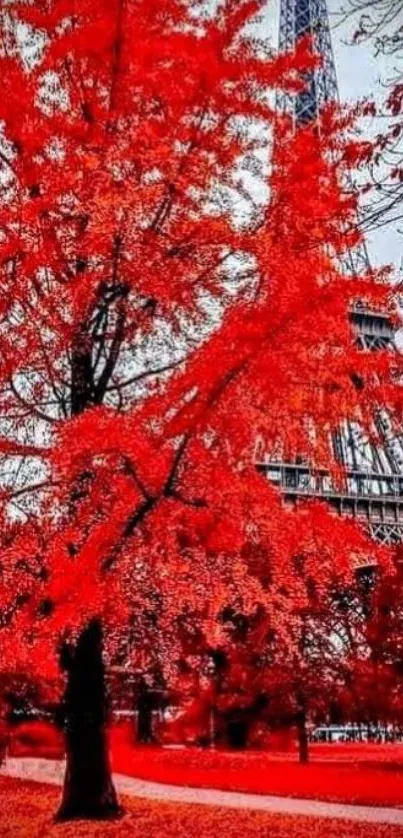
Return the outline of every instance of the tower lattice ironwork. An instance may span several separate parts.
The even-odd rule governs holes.
[[[308,463],[294,462],[285,463],[273,458],[262,446],[258,449],[257,467],[280,487],[286,500],[294,503],[299,497],[311,496],[324,498],[343,515],[355,516],[366,525],[375,539],[389,544],[403,541],[403,437],[395,435],[387,414],[378,411],[373,420],[380,444],[370,442],[358,424],[346,421],[332,439],[333,452],[336,459],[344,466],[345,474],[343,489],[334,486],[327,471],[313,472]],[[326,103],[338,100],[338,86],[326,0],[280,0],[279,46],[281,51],[292,51],[301,37],[310,35],[322,59],[321,64],[308,74],[304,91],[297,95],[278,94],[276,107],[291,114],[296,127],[317,120],[321,109]],[[370,310],[358,305],[349,314],[357,342],[364,352],[382,349],[396,351],[394,331],[386,313]],[[343,269],[352,274],[368,271],[371,267],[366,245],[362,243],[350,252],[343,264]]]

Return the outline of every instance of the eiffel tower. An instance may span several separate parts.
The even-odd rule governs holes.
[[[358,425],[346,420],[332,439],[333,452],[336,459],[344,468],[344,482],[342,488],[334,486],[329,475],[325,470],[313,473],[307,462],[280,462],[264,450],[264,444],[257,447],[257,468],[281,489],[285,501],[291,503],[308,496],[324,499],[342,515],[357,518],[368,530],[375,539],[387,545],[403,541],[403,437],[395,435],[387,414],[379,412],[373,417],[379,444],[369,442]],[[292,51],[301,37],[310,35],[322,59],[322,64],[306,76],[306,88],[299,95],[277,94],[277,108],[292,116],[295,127],[317,121],[322,105],[338,100],[338,86],[327,9],[325,0],[280,0],[279,46],[281,51]],[[380,349],[396,351],[395,333],[386,313],[371,310],[358,304],[349,313],[355,339],[363,351],[376,351]],[[346,256],[342,269],[353,275],[370,270],[370,261],[365,244],[361,244]]]

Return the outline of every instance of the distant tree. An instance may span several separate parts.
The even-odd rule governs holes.
[[[365,639],[367,647],[367,653],[363,661],[357,666],[356,677],[356,694],[360,696],[362,706],[361,715],[364,720],[402,727],[403,719],[402,689],[403,685],[403,625],[402,568],[400,560],[394,573],[381,573],[377,584],[374,588],[371,600],[371,607],[365,625]],[[398,547],[398,557],[401,561],[401,548]]]
[[[189,670],[204,676],[196,681],[190,697],[186,699],[182,719],[176,727],[194,733],[198,725],[233,747],[245,747],[254,735],[256,725],[260,723],[266,730],[287,729],[295,732],[300,762],[305,764],[309,758],[309,729],[312,724],[328,723],[338,706],[347,721],[360,715],[365,720],[370,708],[364,695],[357,703],[358,673],[364,671],[368,658],[368,613],[351,556],[351,545],[357,534],[356,523],[333,516],[330,526],[329,513],[324,504],[315,502],[302,505],[299,509],[277,509],[268,547],[246,540],[242,547],[242,555],[250,573],[262,586],[258,607],[251,613],[243,612],[233,604],[224,608],[219,618],[221,633],[216,632],[216,646],[212,648],[201,638],[188,649]],[[356,542],[356,558],[372,555],[372,544],[363,532]],[[379,551],[378,560],[387,564],[388,557]]]

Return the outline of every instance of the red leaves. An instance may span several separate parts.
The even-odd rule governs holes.
[[[397,116],[402,113],[403,105],[403,84],[399,83],[394,85],[389,95],[387,102],[387,106],[393,116]]]
[[[377,114],[377,108],[375,102],[371,100],[365,102],[362,108],[362,112],[363,116],[368,116],[375,117]]]
[[[374,152],[374,145],[370,142],[351,142],[346,147],[344,153],[346,162],[351,168],[356,167],[362,164],[368,164],[372,159]]]
[[[10,616],[3,638],[5,659],[18,653],[20,666],[41,664],[44,649],[50,666],[59,637],[98,613],[119,632],[133,614],[138,615],[146,654],[155,641],[142,614],[159,610],[156,630],[160,643],[170,642],[169,667],[181,642],[174,628],[184,611],[210,642],[223,642],[224,628],[218,617],[228,605],[251,616],[263,608],[269,625],[294,652],[300,615],[309,605],[308,576],[322,593],[332,579],[347,580],[369,545],[355,526],[336,520],[322,504],[285,510],[275,489],[254,471],[253,456],[257,434],[290,458],[302,451],[316,468],[335,470],[329,438],[343,417],[369,416],[371,399],[385,397],[398,409],[397,394],[389,393],[391,362],[381,356],[357,356],[346,314],[355,299],[382,304],[387,293],[375,276],[346,279],[332,258],[354,244],[355,197],[341,190],[345,169],[370,159],[370,145],[346,142],[343,133],[353,118],[332,108],[323,114],[320,136],[308,126],[293,135],[255,95],[272,87],[299,90],[305,73],[317,60],[306,40],[294,54],[263,62],[241,31],[261,2],[222,3],[215,19],[197,27],[188,4],[171,0],[145,0],[124,4],[124,22],[118,20],[119,3],[58,0],[17,8],[20,18],[45,29],[48,39],[42,61],[27,77],[14,57],[3,60],[5,133],[12,150],[9,194],[0,208],[1,316],[0,420],[5,424],[0,449],[8,467],[16,455],[23,465],[13,478],[23,491],[38,487],[24,510],[33,526],[17,523],[18,538],[5,553],[0,605]],[[246,195],[239,176],[239,160],[260,150],[254,118],[278,132],[270,177],[261,176],[261,185],[270,195],[270,206],[244,219],[242,230],[235,228],[232,198],[242,206]],[[366,384],[361,390],[351,383],[353,368]],[[295,574],[296,555],[305,564],[306,576]],[[13,632],[19,637],[18,650],[13,649]],[[44,490],[43,470],[50,478]]]
[[[69,52],[73,51],[77,59],[84,59],[91,55],[98,56],[104,53],[108,54],[113,51],[113,46],[116,35],[113,26],[107,25],[107,21],[103,18],[93,21],[83,21],[77,31],[67,29],[67,32],[54,39],[50,44],[46,52],[46,66],[52,65],[54,61],[64,58]]]

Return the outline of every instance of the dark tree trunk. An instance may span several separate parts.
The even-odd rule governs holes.
[[[301,707],[298,711],[296,720],[297,724],[298,750],[299,752],[299,762],[303,764],[307,764],[309,760],[309,747],[306,720],[306,712],[305,707]]]
[[[144,680],[141,681],[137,702],[137,733],[136,737],[138,742],[144,744],[150,744],[154,741],[153,730],[153,696],[146,683]]]
[[[120,809],[112,781],[106,730],[106,693],[102,652],[102,629],[99,619],[92,619],[82,632],[75,647],[63,646],[60,663],[67,673],[67,683],[63,705],[63,718],[65,730],[67,763],[62,799],[56,820],[83,819],[109,819],[120,815]],[[106,362],[97,379],[93,356],[96,337],[90,316],[84,319],[77,330],[72,343],[71,360],[71,416],[77,416],[93,405],[102,403],[111,376],[117,362],[123,338],[123,334],[127,289],[122,286],[117,294],[119,256],[121,241],[115,236],[113,254],[113,272],[110,287],[99,285],[92,314],[97,310],[102,315],[104,348],[109,344],[105,334],[108,327],[107,309],[116,298],[119,304],[116,331],[111,341]],[[91,471],[84,471],[77,475],[71,492],[70,513],[74,517],[78,503],[87,496],[92,478]],[[88,265],[85,257],[78,259],[76,270],[81,273]],[[72,556],[76,554],[79,548],[76,544],[68,544]],[[89,218],[83,217],[83,233]]]
[[[92,351],[92,346],[90,337],[87,333],[87,328],[85,323],[76,335],[72,351],[71,370],[71,412],[73,416],[81,415],[86,408],[92,404],[93,386]]]
[[[62,655],[62,664],[67,671],[67,684],[64,699],[64,714],[66,741],[67,764],[61,805],[56,816],[57,821],[76,819],[111,819],[119,816],[121,812],[112,781],[106,731],[106,693],[102,655],[102,633],[100,622],[94,618],[83,631],[74,649],[64,648]]]
[[[247,719],[242,716],[244,715],[234,714],[232,717],[230,716],[227,722],[227,734],[228,746],[233,750],[242,750],[246,748],[248,741],[249,725]]]

